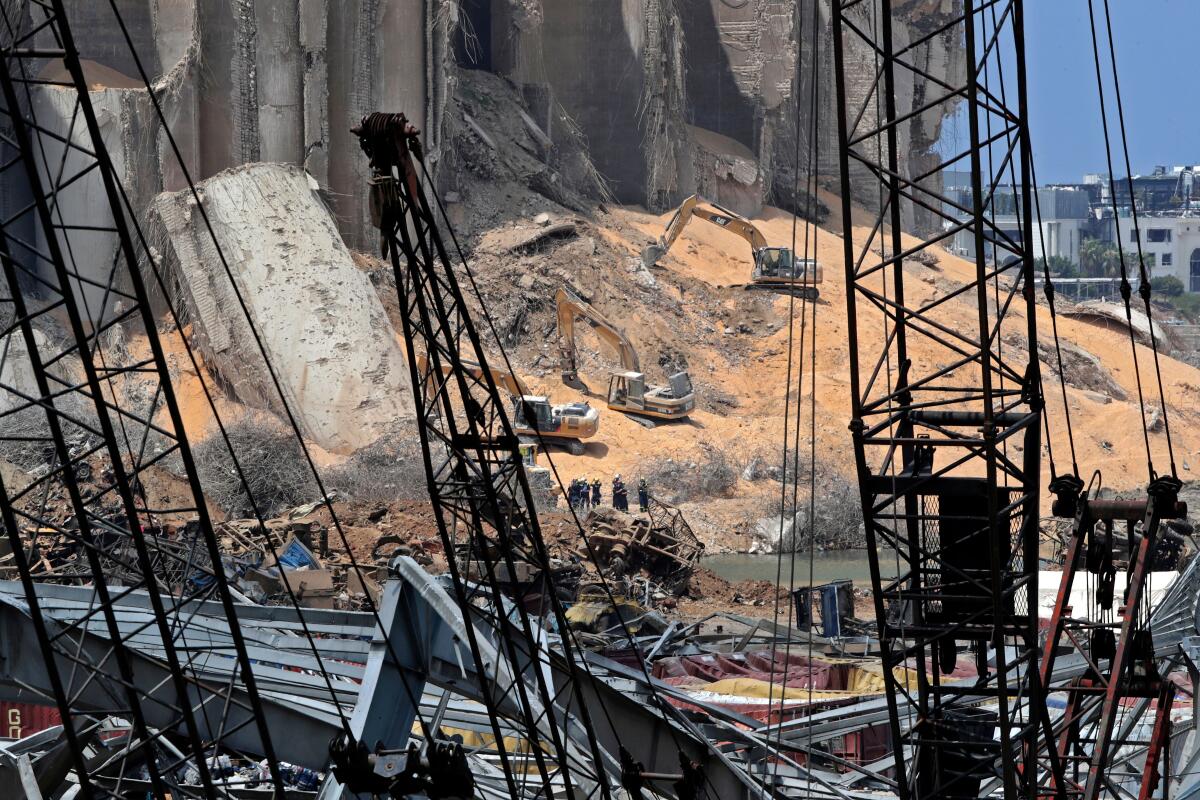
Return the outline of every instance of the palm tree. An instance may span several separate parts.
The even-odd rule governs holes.
[[[1114,277],[1119,274],[1120,264],[1120,257],[1115,247],[1108,243],[1095,239],[1088,239],[1081,243],[1079,253],[1080,272],[1085,277]]]

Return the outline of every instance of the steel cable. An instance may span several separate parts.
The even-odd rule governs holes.
[[[1146,409],[1136,342],[1133,327],[1131,303],[1131,288],[1120,229],[1111,144],[1106,108],[1105,91],[1101,67],[1101,60],[1096,28],[1096,20],[1093,0],[1087,0],[1096,81],[1109,177],[1109,187],[1114,217],[1113,222],[1121,274],[1120,289],[1125,311],[1137,390],[1140,416],[1149,479],[1152,483],[1156,479],[1146,419]]]
[[[1135,241],[1137,246],[1140,284],[1139,293],[1143,300],[1147,317],[1157,385],[1172,477],[1177,478],[1177,474],[1167,406],[1163,386],[1157,338],[1154,326],[1151,300],[1152,286],[1145,265],[1136,199],[1134,191],[1122,97],[1116,58],[1109,4],[1109,0],[1103,0],[1110,61],[1112,66],[1113,88],[1118,114],[1119,130],[1130,193],[1130,203]],[[1112,177],[1110,164],[1110,182]],[[1115,218],[1114,226],[1118,225]]]

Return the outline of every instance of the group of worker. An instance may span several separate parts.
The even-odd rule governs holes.
[[[584,511],[601,505],[603,492],[601,480],[597,478],[590,482],[586,477],[572,479],[568,489],[568,505],[576,511]],[[617,510],[628,513],[629,509],[628,491],[620,475],[618,473],[612,480],[612,506]],[[645,513],[649,510],[649,493],[646,479],[642,477],[639,481],[637,493],[640,512]]]

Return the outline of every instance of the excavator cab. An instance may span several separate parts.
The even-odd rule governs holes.
[[[599,425],[599,413],[584,401],[554,406],[546,396],[524,395],[514,399],[512,419],[517,433],[523,437],[546,437],[545,443],[565,447],[572,455],[583,455],[586,451],[586,445],[581,440],[595,435]]]
[[[791,249],[786,247],[768,247],[757,252],[754,279],[775,279],[783,281],[812,282],[812,273],[820,275],[815,259],[797,259]]]
[[[791,248],[781,247],[765,247],[755,252],[755,265],[751,284],[745,288],[775,291],[783,291],[814,300],[820,296],[816,285],[822,282],[821,270],[815,259],[797,259]]]
[[[611,375],[610,379],[607,399],[609,407],[635,410],[644,406],[645,394],[645,378],[643,373],[635,372],[616,372]]]
[[[545,433],[554,431],[557,427],[554,419],[553,410],[547,397],[533,396],[527,395],[514,400],[514,417],[517,428],[526,428]]]
[[[685,371],[669,377],[669,387],[647,387],[644,373],[631,371],[614,372],[610,378],[607,400],[609,408],[629,413],[665,419],[676,419],[684,417],[695,408],[694,392],[689,375]]]
[[[793,251],[786,247],[767,247],[757,252],[754,278],[774,278],[788,280],[794,280],[794,258]]]

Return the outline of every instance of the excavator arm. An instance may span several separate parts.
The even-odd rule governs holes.
[[[702,201],[698,195],[692,195],[681,204],[668,224],[662,237],[643,251],[643,263],[648,267],[652,266],[667,253],[693,216],[724,228],[744,239],[751,246],[752,256],[768,246],[764,236],[751,222],[735,212],[713,203]]]
[[[517,376],[509,372],[492,368],[489,371],[495,384],[515,397],[529,396],[530,392],[524,381]],[[477,362],[462,359],[463,371],[477,379],[482,377],[482,369]],[[423,354],[418,354],[417,359],[418,374],[424,375],[428,368],[427,357]],[[450,372],[450,366],[443,364],[442,371],[444,376],[448,376]],[[434,387],[430,385],[428,390],[433,391]]]
[[[599,338],[618,352],[622,368],[627,371],[641,372],[638,355],[624,333],[568,288],[560,287],[556,295],[557,321],[561,369],[563,381],[569,384],[578,384],[577,356],[574,327],[576,319],[584,319],[593,329]]]

